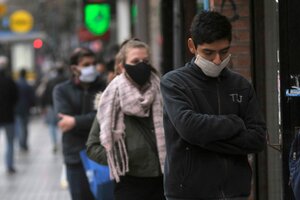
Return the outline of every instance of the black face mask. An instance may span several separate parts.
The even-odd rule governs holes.
[[[151,74],[151,67],[149,64],[142,62],[137,63],[139,64],[133,65],[125,64],[124,66],[127,73],[133,81],[137,83],[138,85],[142,86],[148,81]]]

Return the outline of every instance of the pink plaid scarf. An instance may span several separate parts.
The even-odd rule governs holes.
[[[159,77],[152,72],[149,85],[144,94],[134,86],[123,73],[115,78],[107,87],[102,94],[98,108],[97,116],[100,126],[100,141],[106,150],[111,179],[115,179],[117,182],[121,181],[119,177],[129,171],[128,164],[128,157],[125,142],[124,143],[125,133],[124,114],[142,117],[150,116],[151,110],[152,108],[152,115],[156,138],[156,141],[161,169],[163,172],[163,168],[166,151],[165,150],[165,142],[163,124],[162,101],[159,84]]]

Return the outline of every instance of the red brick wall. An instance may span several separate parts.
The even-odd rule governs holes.
[[[231,49],[233,65],[233,70],[239,73],[243,76],[250,81],[252,77],[251,71],[251,67],[250,34],[250,19],[249,12],[250,14],[249,5],[249,0],[232,0],[236,6],[236,12],[235,14],[233,10],[230,0],[211,0],[211,6],[215,7],[211,9],[221,12],[221,5],[222,1],[226,1],[223,7],[222,14],[226,16],[231,20],[233,31]],[[254,181],[252,178],[252,186],[251,193],[248,200],[254,200]],[[239,17],[235,19],[232,17],[237,14]],[[251,167],[253,163],[251,159],[249,160]]]
[[[224,15],[231,19],[233,30],[233,37],[231,50],[233,61],[233,70],[238,72],[242,75],[249,80],[251,80],[251,62],[250,41],[250,21],[249,12],[250,14],[249,5],[249,0],[232,0],[236,6],[236,13],[239,17],[235,19],[233,18],[235,14],[230,0],[213,0],[211,3],[212,9],[220,12]],[[225,3],[221,11],[221,5],[222,1],[226,2]]]

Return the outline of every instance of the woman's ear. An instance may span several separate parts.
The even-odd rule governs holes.
[[[124,65],[123,61],[122,63],[120,63],[118,64],[118,68],[120,72],[120,73],[124,73],[126,71]]]
[[[188,42],[188,47],[190,51],[192,54],[196,54],[196,51],[194,43],[192,39],[193,38],[188,38],[187,44]]]

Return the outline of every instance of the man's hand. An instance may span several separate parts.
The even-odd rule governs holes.
[[[72,129],[75,125],[76,122],[74,117],[69,115],[61,114],[63,113],[58,113],[58,115],[59,119],[60,119],[58,123],[58,127],[60,128],[63,133],[67,131]]]

